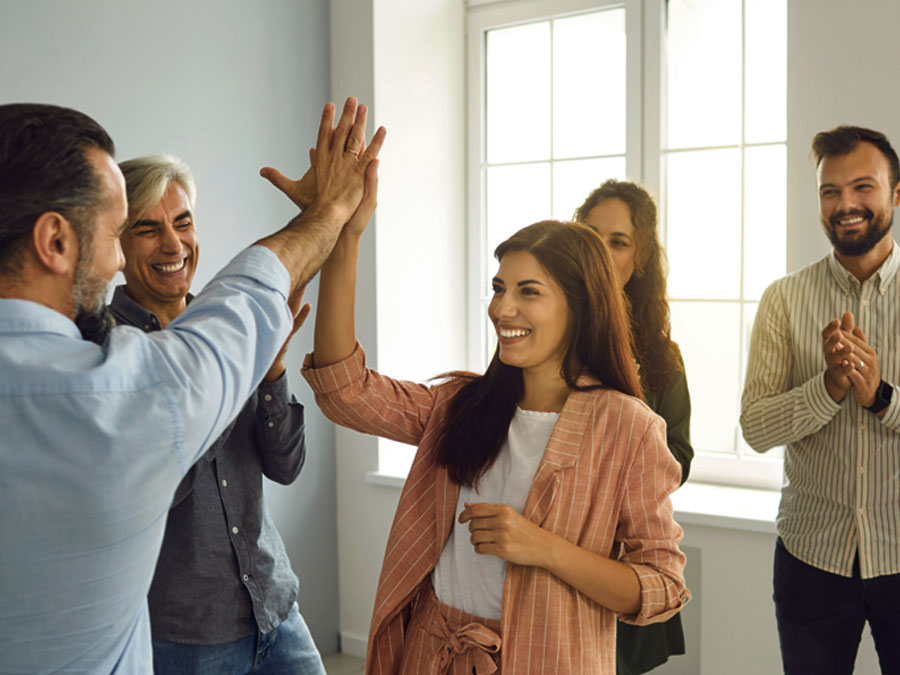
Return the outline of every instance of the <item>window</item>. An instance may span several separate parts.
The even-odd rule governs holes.
[[[692,472],[694,479],[776,487],[781,481],[781,454],[775,450],[761,457],[744,445],[737,420],[750,331],[759,298],[767,285],[786,271],[786,0],[651,0],[494,3],[468,1],[469,134],[469,367],[482,371],[496,344],[486,316],[489,281],[496,267],[492,248],[520,227],[548,217],[568,219],[590,190],[608,177],[627,178],[642,183],[658,198],[661,236],[668,253],[673,336],[684,354],[692,398],[692,438],[697,455]]]

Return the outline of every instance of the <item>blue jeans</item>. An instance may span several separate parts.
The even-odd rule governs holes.
[[[882,673],[900,673],[900,573],[861,580],[858,559],[854,564],[852,577],[844,577],[812,567],[793,557],[778,537],[776,544],[774,562],[774,597],[780,644],[785,675],[843,675],[852,673],[863,628],[868,620],[877,651]]]
[[[258,633],[232,642],[216,645],[192,645],[153,639],[154,674],[162,675],[325,675],[322,659],[295,602],[285,621],[268,633]]]

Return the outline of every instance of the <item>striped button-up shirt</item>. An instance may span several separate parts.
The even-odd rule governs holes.
[[[850,311],[876,352],[882,378],[896,387],[900,380],[900,291],[896,278],[900,260],[900,249],[895,242],[891,254],[873,276],[861,283],[831,255],[772,284],[763,295],[753,327],[741,419],[744,437],[759,452],[785,444],[785,483],[776,526],[790,554],[812,566],[838,575],[851,576],[854,559],[858,551],[861,577],[868,578],[900,572],[900,395],[895,394],[882,419],[861,407],[850,391],[839,404],[828,395],[823,378],[826,368],[821,331],[832,320]]]

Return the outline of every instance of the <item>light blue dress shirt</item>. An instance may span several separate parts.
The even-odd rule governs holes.
[[[253,247],[236,256],[165,331],[147,333],[131,327],[116,327],[104,348],[83,340],[73,321],[46,307],[29,301],[0,299],[0,673],[108,673],[144,675],[153,672],[147,598],[173,492],[188,469],[237,414],[263,377],[293,325],[286,301],[290,283],[288,271],[267,248]]]

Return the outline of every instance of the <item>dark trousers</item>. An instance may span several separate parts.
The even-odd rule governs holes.
[[[774,598],[783,665],[785,675],[847,675],[852,673],[863,628],[868,620],[883,674],[900,674],[900,574],[864,579],[860,577],[858,560],[853,564],[853,577],[845,577],[820,570],[802,562],[790,554],[779,537],[776,543],[774,562]]]

